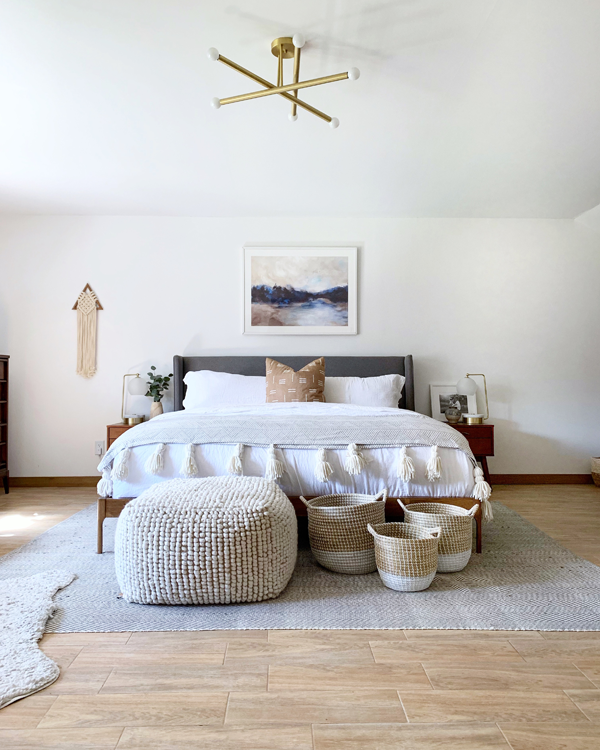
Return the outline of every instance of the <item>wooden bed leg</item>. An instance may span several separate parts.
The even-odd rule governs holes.
[[[476,531],[476,553],[482,553],[482,510],[481,505],[475,515]]]
[[[103,553],[103,522],[106,517],[106,498],[98,498],[97,505],[97,551],[98,555]]]

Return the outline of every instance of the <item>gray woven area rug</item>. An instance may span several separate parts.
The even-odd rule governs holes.
[[[437,575],[427,592],[401,593],[384,588],[377,573],[363,576],[347,576],[331,573],[318,566],[308,549],[302,549],[291,583],[278,599],[255,604],[175,607],[130,604],[121,599],[114,573],[113,541],[116,520],[106,521],[105,555],[95,555],[95,505],[62,522],[23,547],[0,558],[0,579],[59,569],[76,573],[77,579],[55,597],[57,612],[47,625],[47,632],[100,632],[229,629],[353,629],[390,628],[419,629],[600,630],[600,568],[574,555],[514,512],[494,502],[495,521],[484,528],[484,555],[474,555],[464,572]]]

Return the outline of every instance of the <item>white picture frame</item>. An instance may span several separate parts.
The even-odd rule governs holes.
[[[357,335],[357,247],[290,246],[280,247],[266,247],[244,246],[244,312],[243,333],[247,335]],[[311,322],[303,325],[303,320]]]
[[[469,413],[477,413],[477,404],[476,395],[465,396],[457,394],[456,384],[449,385],[431,384],[430,389],[432,417],[439,421],[447,422],[445,411],[450,405],[454,405],[460,408],[462,414]],[[454,401],[450,400],[452,396],[456,397]]]

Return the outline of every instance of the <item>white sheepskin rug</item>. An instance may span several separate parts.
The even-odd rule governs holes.
[[[40,690],[53,683],[60,674],[59,667],[39,649],[38,642],[44,632],[47,620],[54,612],[56,606],[52,599],[58,590],[70,584],[76,576],[64,571],[49,571],[29,577],[0,580],[0,708]]]

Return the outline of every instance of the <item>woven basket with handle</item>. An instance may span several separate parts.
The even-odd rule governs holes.
[[[375,551],[373,539],[367,530],[368,523],[379,524],[385,522],[385,502],[387,498],[387,489],[377,495],[349,494],[326,495],[308,500],[300,498],[307,508],[309,537],[312,552],[319,563],[324,567],[335,572],[347,574],[366,574],[376,571]]]
[[[393,522],[373,526],[369,524],[368,529],[374,538],[377,567],[383,583],[389,588],[400,591],[420,591],[429,587],[437,571],[437,561],[438,541],[440,532],[440,528],[425,528],[401,522]]]
[[[469,510],[453,505],[429,502],[404,505],[403,501],[397,500],[403,509],[406,522],[424,528],[437,527],[441,529],[438,550],[438,572],[456,572],[461,570],[468,564],[472,551],[472,540],[473,518],[479,506],[475,505]]]

